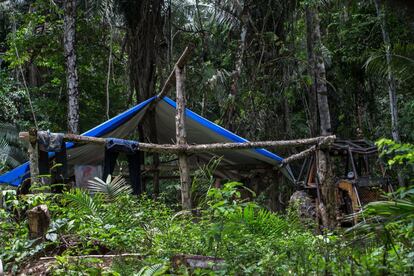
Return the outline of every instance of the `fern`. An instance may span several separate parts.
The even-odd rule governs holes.
[[[249,204],[242,209],[230,215],[230,219],[239,223],[243,223],[251,231],[256,234],[261,234],[267,236],[275,235],[279,235],[284,232],[288,231],[289,227],[288,223],[283,219],[269,211],[261,208],[254,204]]]

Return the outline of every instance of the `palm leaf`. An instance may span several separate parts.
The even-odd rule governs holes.
[[[99,215],[99,210],[100,210],[102,206],[101,201],[99,196],[92,197],[88,193],[83,190],[76,188],[77,189],[72,189],[71,191],[64,193],[64,199],[70,204],[68,205],[80,212],[86,213],[96,217]]]
[[[157,264],[150,266],[145,266],[136,274],[133,275],[137,276],[153,276],[162,275],[168,270],[168,266],[164,265],[166,264],[159,263],[161,264]]]
[[[112,180],[111,174],[107,176],[106,182],[96,176],[93,180],[89,180],[88,183],[89,183],[88,188],[92,193],[101,194],[105,197],[110,200],[114,200],[121,195],[129,194],[133,193],[131,188],[122,176],[117,176]]]

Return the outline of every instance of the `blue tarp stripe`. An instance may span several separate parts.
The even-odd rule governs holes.
[[[83,136],[99,137],[104,135],[112,131],[130,119],[149,103],[157,97],[155,96],[135,106],[105,122],[81,134]],[[27,178],[29,173],[29,162],[27,162],[0,176],[0,183],[8,184],[14,186],[19,186],[23,180]],[[66,148],[69,149],[73,147],[75,143],[69,142],[66,144]],[[52,157],[55,153],[49,153],[49,156]]]
[[[208,120],[188,109],[186,109],[186,116],[191,119],[197,122],[203,126],[224,137],[234,142],[241,142],[239,143],[249,142],[247,139],[243,138],[224,128]],[[253,149],[258,153],[262,155],[282,163],[283,158],[267,150],[260,148],[262,149]],[[175,109],[176,109],[176,102],[167,97],[164,97],[163,100]]]

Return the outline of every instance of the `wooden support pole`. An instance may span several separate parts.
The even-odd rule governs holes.
[[[184,84],[185,78],[184,67],[175,66],[177,103],[176,116],[176,141],[177,145],[187,145],[187,138],[185,120],[186,122],[185,113],[186,104],[185,93],[185,89]],[[191,179],[189,167],[188,162],[188,157],[187,152],[179,152],[178,156],[181,186],[181,195],[182,207],[185,211],[191,209]]]
[[[238,150],[258,148],[287,148],[304,146],[309,145],[317,145],[321,148],[327,147],[332,144],[336,137],[333,135],[331,136],[324,136],[311,138],[290,140],[272,141],[245,142],[243,143],[216,143],[195,145],[181,144],[163,144],[143,143],[139,143],[139,150],[148,152],[169,153],[174,153],[185,152],[190,153],[215,152],[225,150]],[[84,136],[72,134],[64,134],[64,141],[69,142],[73,142],[81,144],[93,144],[104,145],[107,138]],[[19,136],[22,139],[28,139],[29,135],[28,132],[20,132]]]
[[[38,165],[39,159],[38,144],[37,129],[35,128],[31,128],[27,134],[28,136],[28,150],[30,166],[30,169],[31,185],[39,183],[39,163]]]
[[[317,147],[315,146],[313,146],[309,148],[296,154],[290,156],[286,158],[281,162],[284,164],[288,164],[294,161],[299,160],[305,158],[316,151]]]
[[[184,66],[188,60],[195,45],[191,44],[185,48],[185,49],[180,57],[177,61],[172,72],[171,72],[163,86],[160,92],[155,100],[153,105],[154,105],[164,97],[173,86],[174,85],[174,81],[176,81],[176,68],[184,68]]]

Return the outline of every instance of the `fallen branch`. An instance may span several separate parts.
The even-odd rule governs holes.
[[[137,253],[126,253],[122,254],[116,254],[98,255],[90,255],[72,256],[67,256],[68,259],[78,259],[97,258],[107,258],[126,257],[144,257],[144,255]],[[55,260],[56,258],[52,256],[53,257],[41,257],[40,260]]]

